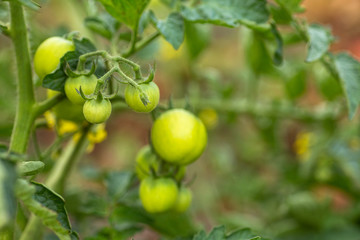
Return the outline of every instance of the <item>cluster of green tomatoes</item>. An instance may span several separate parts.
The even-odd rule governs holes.
[[[65,82],[64,89],[67,98],[54,107],[53,111],[58,118],[73,121],[81,121],[85,119],[89,122],[95,124],[105,122],[110,116],[112,110],[112,106],[108,96],[104,95],[98,90],[99,80],[94,74],[94,70],[89,71],[75,72],[71,72]],[[51,37],[42,42],[35,53],[34,60],[34,67],[36,72],[40,79],[56,70],[60,62],[60,60],[67,52],[76,50],[72,41],[59,37]],[[128,83],[125,92],[125,101],[132,109],[138,112],[150,112],[158,105],[160,94],[159,89],[155,83],[151,82],[140,84],[138,88]],[[148,96],[148,102],[145,106],[140,97],[143,92]],[[58,92],[48,89],[48,98],[56,95]],[[80,94],[80,89],[83,94]]]
[[[183,212],[187,210],[190,205],[192,198],[191,190],[183,185],[182,181],[184,177],[187,165],[191,164],[198,159],[204,150],[207,142],[207,135],[205,127],[201,120],[190,112],[183,109],[172,109],[165,112],[156,119],[151,130],[151,146],[146,146],[138,152],[136,163],[136,173],[141,181],[140,188],[140,198],[146,211],[153,213],[157,213],[172,210],[179,212]]]
[[[140,199],[145,210],[151,213],[158,213],[168,211],[185,212],[191,204],[192,194],[190,190],[183,182],[186,166],[197,160],[205,149],[207,142],[207,135],[205,127],[201,120],[187,110],[174,108],[163,112],[155,121],[151,130],[151,140],[149,145],[140,150],[136,159],[136,174],[141,181],[139,191]],[[99,80],[91,70],[69,74],[64,86],[66,97],[52,109],[57,118],[73,121],[81,121],[85,119],[93,124],[105,122],[111,114],[112,106],[109,97],[99,91]],[[58,67],[60,60],[66,52],[75,50],[73,41],[58,37],[51,37],[43,42],[38,48],[34,57],[34,68],[40,79],[53,72]],[[160,95],[159,89],[155,83],[151,81],[135,86],[129,83],[125,90],[125,101],[135,112],[151,112],[158,104]],[[48,89],[48,98],[58,93]],[[140,98],[144,93],[147,97],[147,104]]]

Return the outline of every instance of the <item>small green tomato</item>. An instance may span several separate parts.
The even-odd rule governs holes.
[[[129,84],[127,86],[125,90],[125,100],[126,102],[134,111],[139,112],[146,112],[144,113],[150,112],[157,106],[160,98],[160,94],[158,86],[153,82],[149,82],[151,83],[140,84],[139,86],[142,91],[147,95],[149,102],[146,106],[144,104],[141,99],[141,94],[140,90],[136,88]]]
[[[82,98],[80,94],[76,91],[76,89],[80,90],[80,85],[82,90],[85,95],[89,95],[93,93],[96,87],[97,83],[97,77],[94,75],[87,76],[83,75],[79,75],[81,76],[75,78],[71,77],[68,78],[65,83],[64,90],[65,88],[65,93],[67,97],[72,103],[81,105],[85,103],[85,99]]]
[[[104,122],[109,118],[111,114],[112,108],[111,102],[107,99],[100,98],[98,97],[97,99],[93,99],[89,100],[86,101],[83,107],[83,113],[86,120],[91,123],[95,124]]]

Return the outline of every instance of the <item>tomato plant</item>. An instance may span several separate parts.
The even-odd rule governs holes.
[[[324,1],[278,0],[136,0],[39,1],[35,0],[0,1],[0,109],[0,239],[8,240],[61,239],[109,240],[136,239],[191,239],[286,240],[331,239],[352,240],[360,235],[360,182],[359,93],[360,66],[354,46],[358,44],[360,19],[357,11],[360,7],[358,0],[334,0],[328,5]],[[208,233],[201,229],[216,226]],[[337,37],[328,26],[333,26]]]

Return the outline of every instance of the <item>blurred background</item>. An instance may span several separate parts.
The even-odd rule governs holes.
[[[186,175],[194,195],[190,213],[197,225],[208,230],[215,226],[224,224],[230,230],[242,227],[249,227],[263,235],[276,239],[332,239],[353,240],[360,239],[360,157],[359,118],[357,114],[351,122],[347,117],[345,101],[339,83],[328,74],[321,64],[305,64],[306,46],[302,43],[289,41],[284,49],[285,61],[281,67],[275,67],[266,62],[268,54],[250,31],[244,28],[234,29],[197,24],[201,34],[188,38],[177,52],[161,38],[130,58],[145,67],[156,60],[157,66],[155,81],[160,87],[162,101],[165,105],[171,96],[176,106],[183,107],[187,97],[192,108],[204,122],[208,130],[208,146],[202,157],[188,168]],[[104,172],[118,170],[133,170],[137,151],[147,143],[152,122],[150,115],[139,114],[121,106],[113,114],[106,126],[106,139],[83,156],[72,176],[65,197],[73,225],[85,236],[89,236],[106,224],[106,220],[95,217],[101,207],[105,186],[99,179]],[[52,0],[54,1],[40,1],[42,8],[38,11],[27,10],[32,55],[40,43],[50,36],[59,35],[76,30],[93,41],[98,49],[110,49],[110,43],[105,39],[95,35],[84,24],[83,19],[93,15],[88,6],[95,3],[91,1]],[[337,38],[332,47],[332,51],[346,50],[360,61],[360,0],[307,0],[302,3],[306,11],[297,17],[305,18],[311,23],[326,24]],[[15,113],[15,61],[11,41],[0,34],[0,141],[8,144]],[[236,110],[235,104],[245,100],[250,100],[264,107],[274,104],[286,104],[289,108],[298,107],[320,115],[322,111],[332,110],[339,113],[335,119],[312,120],[286,115],[259,114]],[[38,129],[36,136],[41,149],[46,149],[56,136],[50,128]],[[167,16],[169,10],[158,1],[153,0],[149,6],[159,18]],[[158,239],[157,232],[147,229],[134,239]],[[44,89],[37,88],[38,99],[46,98]],[[33,154],[36,146],[31,142],[28,150]],[[0,20],[8,17],[5,11],[0,11]],[[0,7],[5,9],[5,4],[0,2]],[[54,155],[48,159],[50,166]],[[270,43],[265,49],[274,47]],[[284,26],[284,33],[290,30]],[[125,49],[127,44],[118,49]]]

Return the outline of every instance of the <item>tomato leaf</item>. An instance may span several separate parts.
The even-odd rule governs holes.
[[[133,172],[123,171],[121,172],[110,172],[107,176],[105,181],[107,188],[109,197],[116,200],[122,196],[127,190],[133,178]]]
[[[11,226],[16,215],[16,201],[14,193],[14,188],[17,176],[15,169],[15,164],[1,157],[0,160],[0,232]]]
[[[205,23],[209,23],[222,26],[229,27],[236,27],[240,25],[238,24],[243,24],[249,27],[260,30],[262,27],[268,29],[269,26],[266,27],[261,25],[266,23],[269,17],[269,13],[266,6],[266,0],[225,0],[221,1],[215,0],[203,0],[201,4],[196,5],[196,7],[192,8],[187,7],[183,6],[181,9],[181,13],[184,18],[188,21],[192,22]]]
[[[19,163],[18,167],[18,171],[20,175],[25,176],[29,176],[34,175],[41,171],[44,167],[45,165],[43,162],[39,161],[25,161],[27,162],[23,162]]]
[[[305,9],[302,7],[300,5],[303,0],[275,0],[278,4],[287,10],[290,14],[293,13],[300,13],[304,11]]]
[[[318,60],[328,51],[330,46],[333,41],[333,38],[329,30],[319,25],[314,24],[310,26],[309,26],[307,32],[308,30],[309,41],[308,52],[306,60],[308,62],[312,62]]]
[[[184,20],[182,16],[178,13],[171,13],[166,20],[158,20],[152,11],[150,11],[150,18],[155,27],[158,29],[161,34],[174,48],[176,50],[178,49],[184,40],[184,33],[185,29]]]
[[[119,22],[115,20],[112,16],[106,13],[99,16],[94,16],[85,18],[84,23],[87,28],[96,33],[108,39],[111,39],[113,35],[120,26]]]
[[[283,60],[283,41],[279,31],[274,23],[272,23],[271,26],[271,31],[274,36],[276,43],[277,46],[275,51],[274,54],[273,59],[273,63],[278,66],[282,64]]]
[[[43,221],[44,225],[48,227],[62,240],[68,240],[79,239],[78,235],[72,230],[67,214],[64,204],[64,201],[61,196],[47,188],[43,185],[39,183],[34,182],[30,183],[23,179],[19,179],[16,183],[15,191],[16,195],[23,203],[32,212]]]
[[[146,7],[150,1],[151,0],[99,0],[105,8],[107,11],[109,13],[116,19],[121,22],[126,24],[126,25],[132,29],[134,29],[138,23],[141,16]]]
[[[195,59],[203,52],[210,43],[211,37],[211,26],[209,26],[202,24],[198,24],[186,21],[185,24],[185,37],[186,45],[190,58],[194,60]]]
[[[53,73],[46,75],[43,81],[42,86],[50,89],[64,93],[64,88],[65,82],[68,77],[65,70],[66,64],[68,64],[71,69],[76,69],[78,61],[79,56],[86,53],[96,51],[95,47],[89,40],[85,38],[80,39],[74,39],[75,51],[68,52],[61,58],[59,66]]]
[[[207,237],[206,233],[203,230],[194,235],[193,240],[265,240],[265,239],[252,233],[250,229],[248,228],[237,230],[229,234],[226,234],[224,226],[219,226],[212,229],[212,230]]]
[[[339,53],[335,58],[335,65],[340,78],[345,95],[347,100],[349,112],[349,118],[352,119],[360,102],[360,80],[359,82],[360,76],[360,63],[356,60],[346,53]]]

